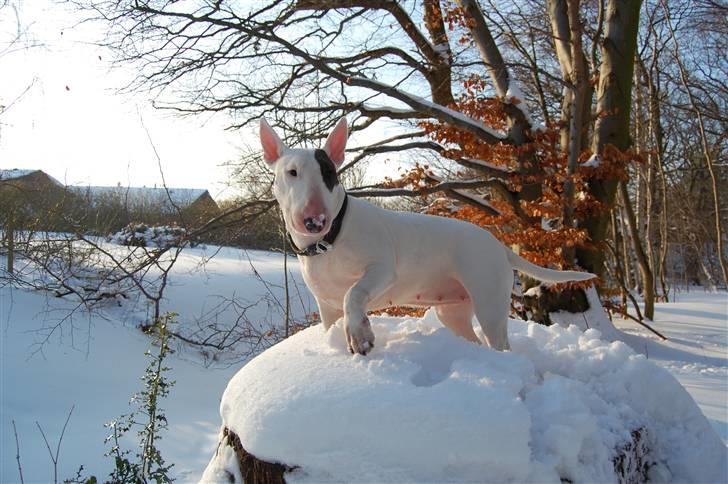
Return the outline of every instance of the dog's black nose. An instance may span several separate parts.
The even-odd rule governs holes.
[[[304,218],[304,225],[307,230],[312,233],[320,233],[323,229],[325,224],[325,220],[321,221],[317,219],[311,218]]]

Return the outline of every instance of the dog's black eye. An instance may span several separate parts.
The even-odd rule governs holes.
[[[297,170],[293,169],[292,169],[288,171],[288,174],[294,177],[298,176],[297,175]]]

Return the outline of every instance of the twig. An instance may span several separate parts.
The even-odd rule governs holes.
[[[626,311],[618,310],[619,314],[632,320],[638,324],[644,327],[655,334],[659,337],[664,341],[668,340],[668,338],[652,327]],[[609,309],[614,310],[619,309],[614,305],[610,303],[607,303],[603,305]]]
[[[284,252],[283,251],[284,260],[283,269],[284,273],[285,293],[285,336],[287,339],[289,335],[290,307],[290,302],[288,266],[288,248],[285,225],[284,225],[282,233]]]
[[[16,447],[16,457],[21,484],[24,484],[24,480],[21,463],[20,458],[20,454],[19,441],[16,427],[14,419],[12,422],[15,437]]]
[[[57,471],[58,458],[63,438],[69,421],[73,411],[76,405],[72,405],[65,422],[57,444],[55,454],[51,451],[50,445],[46,436],[41,426],[37,420],[36,424],[42,436],[48,450],[51,459],[54,465],[54,483],[58,484]]]

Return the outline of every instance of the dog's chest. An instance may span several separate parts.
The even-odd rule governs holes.
[[[356,261],[342,255],[331,253],[312,257],[300,257],[302,268],[302,275],[307,286],[318,299],[331,302],[340,302],[348,290],[363,274],[363,270]]]

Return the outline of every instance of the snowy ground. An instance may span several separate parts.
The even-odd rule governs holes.
[[[714,293],[695,290],[689,292],[678,292],[671,303],[657,303],[655,321],[651,324],[669,339],[663,343],[653,334],[630,321],[615,321],[615,325],[627,334],[620,338],[652,361],[669,370],[691,394],[724,442],[728,442],[728,296],[725,291]]]
[[[105,431],[104,423],[129,411],[126,400],[142,386],[139,379],[148,361],[142,356],[150,341],[135,327],[146,318],[148,308],[128,302],[121,308],[109,307],[100,315],[84,316],[81,312],[72,320],[63,322],[42,347],[38,345],[69,309],[70,303],[43,295],[6,288],[0,289],[0,337],[2,341],[0,400],[0,482],[17,482],[18,476],[12,421],[16,424],[20,446],[20,457],[26,482],[46,482],[53,479],[53,466],[35,422],[40,423],[53,446],[57,441],[70,407],[75,406],[61,446],[58,473],[60,479],[73,476],[82,463],[88,473],[105,478],[112,462],[103,456]],[[658,304],[655,326],[670,338],[670,342],[662,344],[647,336],[647,332],[629,322],[618,323],[625,331],[624,340],[636,350],[672,372],[694,398],[724,441],[728,440],[728,326],[728,301],[725,293],[678,293],[676,303]],[[238,364],[225,368],[205,368],[196,354],[188,351],[174,354],[169,361],[176,384],[164,406],[171,426],[160,445],[167,461],[175,463],[175,473],[183,483],[199,478],[215,447],[220,422],[219,403],[227,382],[243,364]],[[211,249],[196,248],[185,251],[174,271],[164,308],[178,312],[183,325],[202,318],[224,297],[238,296],[253,301],[265,292],[251,272],[249,261],[243,251],[224,249],[204,267],[198,263]],[[253,264],[265,279],[280,283],[282,278],[281,256],[260,252],[250,252]],[[305,293],[303,306],[312,309]],[[291,260],[290,269],[295,273],[297,264]]]

